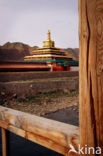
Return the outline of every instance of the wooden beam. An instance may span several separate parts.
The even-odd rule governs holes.
[[[7,152],[6,147],[6,130],[3,128],[1,128],[2,141],[2,156],[6,156]]]
[[[77,148],[79,141],[79,131],[78,127],[67,124],[52,120],[25,113],[7,108],[0,106],[0,127],[3,127],[12,132],[18,135],[34,142],[44,146],[60,153],[66,155],[68,152],[70,148],[69,144],[70,145],[71,144],[76,148]]]
[[[80,66],[79,79],[80,79],[79,83],[80,87],[79,88],[80,92],[79,101],[80,105],[79,107],[80,111],[79,115],[80,123],[80,143],[83,148],[86,144],[89,147],[93,147],[95,148],[99,146],[99,147],[103,148],[103,0],[79,0],[79,28],[80,58]]]

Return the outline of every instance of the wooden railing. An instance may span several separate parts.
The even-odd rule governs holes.
[[[71,143],[76,149],[79,142],[79,131],[78,127],[71,125],[48,119],[41,117],[22,112],[8,108],[0,106],[0,123],[2,138],[2,156],[6,156],[6,138],[5,131],[8,130],[11,132],[15,133],[17,135],[27,139],[44,146],[55,151],[64,155],[68,155],[68,152],[70,148],[69,146]]]

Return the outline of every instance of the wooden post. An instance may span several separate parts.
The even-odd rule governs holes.
[[[79,99],[80,107],[79,105],[80,111],[79,115],[80,121],[80,143],[83,148],[86,144],[89,147],[93,147],[95,148],[99,146],[99,147],[103,148],[103,4],[103,0],[79,0],[79,29],[80,59],[80,77],[79,81],[80,85],[79,90],[80,88],[80,95]],[[103,149],[102,150],[102,155],[103,153]]]
[[[1,128],[2,141],[2,156],[6,156],[6,130],[3,128]]]

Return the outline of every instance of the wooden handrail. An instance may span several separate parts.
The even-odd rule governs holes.
[[[39,144],[44,146],[55,151],[64,155],[68,155],[67,154],[69,150],[70,149],[69,144],[72,144],[76,149],[79,142],[79,131],[78,127],[71,125],[48,119],[41,117],[40,117],[26,113],[8,108],[0,106],[0,127],[3,127],[1,128],[6,129],[20,136]],[[4,146],[3,147],[4,149]]]

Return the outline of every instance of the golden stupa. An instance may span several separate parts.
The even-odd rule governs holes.
[[[47,40],[43,42],[43,47],[46,48],[54,48],[55,47],[54,42],[55,41],[51,41],[50,30],[48,30],[47,36]]]
[[[50,31],[49,29],[47,35],[47,40],[43,42],[43,46],[42,48],[38,48],[38,49],[32,51],[30,56],[25,56],[24,59],[26,61],[35,61],[33,62],[37,61],[41,62],[44,61],[49,62],[49,63],[54,61],[58,61],[61,60],[59,61],[68,60],[72,60],[72,56],[67,56],[65,51],[63,49],[57,48],[55,46],[55,42],[51,40],[51,36]]]

